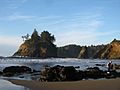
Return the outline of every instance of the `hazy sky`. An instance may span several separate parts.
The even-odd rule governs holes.
[[[115,38],[120,40],[120,0],[0,0],[0,55],[8,56],[13,54],[18,48],[21,43],[23,43],[21,36],[27,34],[27,33],[31,34],[32,33],[34,28],[36,28],[40,34],[43,30],[46,30],[55,35],[56,39],[55,45],[60,46],[61,46],[69,44],[88,45],[92,45],[91,44],[95,45],[100,44],[104,44],[108,43]]]

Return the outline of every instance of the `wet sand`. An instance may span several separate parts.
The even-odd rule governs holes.
[[[46,82],[34,81],[30,80],[32,81],[20,80],[8,80],[14,84],[19,85],[20,85],[24,86],[30,89],[31,90],[120,90],[120,78],[116,78],[118,79],[114,79],[100,80],[85,80],[81,81],[67,82]]]

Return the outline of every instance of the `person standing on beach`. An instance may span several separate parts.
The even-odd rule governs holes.
[[[112,70],[113,66],[112,61],[109,61],[107,65],[108,69],[108,73],[109,72]]]

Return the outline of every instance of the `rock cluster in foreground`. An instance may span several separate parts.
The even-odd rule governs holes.
[[[112,71],[109,73],[106,72],[108,71],[103,71],[98,68],[99,67],[88,68],[84,71],[74,69],[76,68],[72,66],[65,66],[67,67],[56,65],[58,66],[50,67],[46,67],[41,71],[40,78],[41,81],[74,81],[86,79],[94,79],[107,78],[111,78],[120,77],[120,73],[116,72],[117,71]]]
[[[37,71],[32,71],[32,69],[26,66],[14,66],[6,67],[1,73],[0,71],[0,75],[7,77],[12,77],[22,75],[23,75],[22,77],[20,76],[20,78],[23,78],[25,76],[22,74],[31,74],[34,79],[36,78],[37,79],[36,80],[40,79],[40,81],[49,81],[47,82],[52,81],[75,81],[87,79],[94,79],[109,78],[113,78],[120,77],[120,72],[112,71],[109,72],[109,73],[106,71],[101,70],[97,67],[94,67],[88,68],[85,70],[76,70],[80,67],[66,66],[62,66],[56,65],[58,66],[51,67],[47,66],[45,67],[39,72],[34,75],[33,73]],[[38,78],[38,76],[36,77],[36,74],[40,76]]]

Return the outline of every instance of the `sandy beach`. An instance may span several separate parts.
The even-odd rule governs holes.
[[[81,81],[67,82],[44,82],[34,81],[30,80],[32,81],[20,80],[8,80],[14,84],[19,85],[20,85],[24,86],[30,89],[31,90],[120,90],[120,78],[116,78],[118,79],[114,79],[100,80],[85,80]]]

